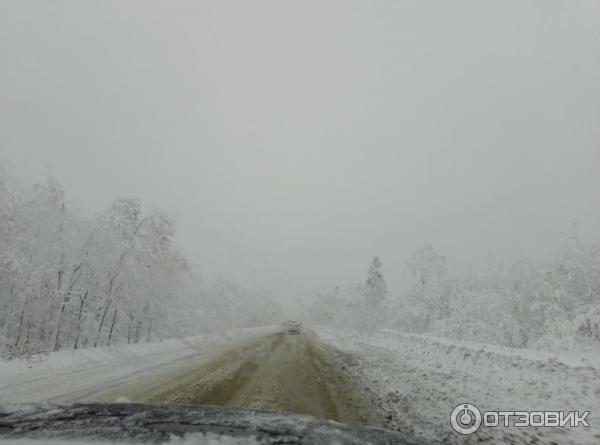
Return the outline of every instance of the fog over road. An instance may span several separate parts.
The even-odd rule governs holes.
[[[218,405],[305,414],[355,425],[378,425],[366,400],[352,385],[342,370],[337,368],[316,336],[309,331],[299,335],[289,335],[283,331],[258,338],[251,344],[228,350],[209,361],[179,369],[170,373],[140,381],[133,385],[125,386],[110,394],[109,399],[123,397],[138,402]]]

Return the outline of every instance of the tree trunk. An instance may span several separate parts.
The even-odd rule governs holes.
[[[112,302],[113,301],[109,299],[107,302],[100,321],[96,337],[94,344],[94,347],[97,347],[98,345],[99,338],[107,313]]]
[[[77,349],[78,347],[79,340],[81,327],[81,322],[83,310],[84,305],[88,295],[87,289],[83,297],[80,297],[80,304],[77,322],[76,331],[76,336],[74,345],[74,349]]]
[[[5,326],[5,332],[6,346],[8,346],[10,351],[9,339],[12,337],[12,332],[13,330],[10,321],[12,317],[13,312],[14,296],[14,290],[15,284],[13,283],[10,287],[9,295],[9,299],[6,310],[2,316],[0,320],[0,326]]]
[[[150,319],[148,329],[146,338],[146,342],[150,342],[151,337],[151,333],[153,321],[153,319]]]
[[[108,345],[110,346],[114,328],[116,323],[117,317],[117,311],[118,307],[116,305],[113,314],[113,316],[109,332],[108,337]]]
[[[30,341],[31,335],[31,323],[29,320],[27,323],[27,328],[25,342],[25,348],[24,350],[26,354],[30,354],[29,353],[31,349],[31,345]]]
[[[24,316],[28,302],[29,302],[29,297],[28,297],[25,302],[22,309],[19,319],[19,322],[17,328],[17,337],[13,346],[10,351],[16,351],[17,348],[22,335],[22,330],[23,326]]]
[[[141,333],[142,325],[142,321],[138,320],[136,324],[136,328],[134,334],[134,341],[135,343],[139,343],[141,337],[142,331]]]
[[[68,302],[68,298],[69,297],[65,296],[62,303],[58,321],[54,343],[53,351],[58,351],[60,348],[60,333],[62,321],[65,309]]]
[[[131,344],[133,328],[134,314],[131,310],[129,313],[128,338],[127,344]]]

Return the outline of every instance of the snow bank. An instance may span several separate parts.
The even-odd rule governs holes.
[[[55,352],[35,359],[17,359],[9,361],[0,361],[0,403],[17,403],[51,401],[93,400],[95,396],[108,388],[122,383],[131,378],[137,378],[168,371],[184,365],[191,360],[196,360],[204,355],[212,356],[225,346],[251,341],[258,336],[275,331],[279,327],[271,327],[250,328],[178,339],[174,339],[153,343],[136,344]]]
[[[591,444],[597,445],[600,441],[600,357],[576,357],[422,336],[390,330],[379,330],[368,335],[364,335],[325,328],[315,328],[318,334],[342,367],[360,387],[364,388],[384,419],[386,428],[410,432],[418,436],[455,443],[469,443],[488,439],[495,443],[530,443]],[[563,410],[592,411],[588,419],[591,428],[580,427],[576,429],[499,427],[485,428],[470,436],[460,436],[450,428],[450,413],[460,403],[472,403],[482,411],[526,411]]]

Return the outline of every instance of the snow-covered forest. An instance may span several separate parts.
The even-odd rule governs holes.
[[[200,281],[198,272],[174,246],[175,219],[163,211],[145,209],[138,199],[117,198],[103,211],[92,217],[83,217],[71,207],[60,183],[51,178],[30,187],[13,187],[3,174],[0,178],[0,356],[11,357],[43,353],[64,349],[104,346],[119,343],[135,343],[240,327],[262,325],[280,320],[279,306],[263,297],[255,295],[230,282],[221,280],[206,286]]]
[[[283,310],[276,298],[249,291],[223,278],[207,285],[174,244],[175,219],[163,211],[145,209],[138,199],[117,198],[106,209],[92,217],[84,217],[71,207],[62,186],[54,178],[25,188],[11,187],[4,177],[0,182],[0,351],[3,357],[22,356],[59,350],[142,342],[228,329],[277,323],[281,322]],[[523,260],[506,264],[489,257],[483,274],[476,276],[453,276],[447,270],[447,259],[428,244],[412,254],[405,270],[386,273],[410,273],[414,284],[403,293],[387,290],[381,259],[375,258],[369,266],[364,283],[320,293],[306,316],[316,324],[366,330],[379,326],[443,337],[472,340],[521,348],[559,348],[567,350],[600,345],[600,247],[583,245],[574,229],[562,241],[555,257],[545,262]]]
[[[372,329],[376,327],[387,327],[405,331],[521,348],[546,349],[558,349],[566,351],[595,350],[600,346],[600,247],[582,245],[574,228],[563,241],[555,257],[545,262],[522,260],[505,264],[490,257],[481,276],[453,276],[447,272],[447,259],[427,243],[411,255],[407,268],[413,279],[413,284],[407,291],[397,294],[387,291],[380,258],[375,258],[369,267],[365,283],[346,289],[338,287],[331,291],[319,294],[310,314],[318,323],[346,328]],[[401,273],[406,271],[387,271]]]

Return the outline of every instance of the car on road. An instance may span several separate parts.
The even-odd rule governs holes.
[[[288,334],[297,335],[301,334],[301,322],[295,319],[291,319],[286,322],[286,325],[288,333]]]

